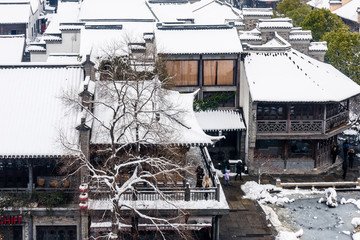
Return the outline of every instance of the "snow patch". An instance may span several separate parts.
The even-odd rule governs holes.
[[[337,194],[334,188],[329,188],[325,190],[325,195],[327,199],[326,204],[327,205],[330,207],[337,207],[338,205],[337,198]]]

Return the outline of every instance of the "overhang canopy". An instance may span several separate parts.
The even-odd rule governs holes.
[[[245,125],[243,121],[242,117],[239,112],[232,111],[228,110],[224,111],[224,110],[220,111],[216,110],[217,111],[206,111],[196,112],[195,115],[201,128],[205,131],[216,131],[220,130],[227,131],[233,131],[246,129]]]

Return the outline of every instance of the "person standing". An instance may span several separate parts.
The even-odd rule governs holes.
[[[204,180],[203,178],[202,187],[204,188],[208,188],[212,186],[212,183],[210,178],[208,174],[206,174]],[[208,198],[208,194],[209,193],[205,192],[205,200],[209,199]]]
[[[339,154],[339,150],[337,145],[336,144],[332,147],[331,151],[332,161],[333,165],[336,161],[337,155]]]
[[[196,175],[197,179],[196,183],[196,187],[201,187],[202,185],[202,183],[204,175],[204,171],[202,167],[198,166],[196,170]]]
[[[242,180],[242,175],[243,165],[241,160],[239,160],[236,164],[236,172],[235,181],[236,181],[238,174],[240,177],[241,182]]]
[[[350,149],[350,144],[349,144],[347,139],[346,139],[343,144],[343,150],[344,156],[344,160],[347,159],[348,153],[349,147]]]
[[[348,155],[349,164],[349,168],[351,169],[353,168],[353,164],[355,155],[355,153],[354,149],[350,149]]]
[[[224,175],[225,181],[225,186],[228,186],[226,185],[230,186],[231,185],[230,182],[230,174],[229,176],[230,170],[226,170],[225,177]]]

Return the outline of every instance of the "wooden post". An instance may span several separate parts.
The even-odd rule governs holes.
[[[327,114],[326,109],[326,104],[324,104],[324,111],[323,116],[324,114],[323,118],[322,133],[325,134],[326,132],[326,118],[327,120],[326,116],[326,112]]]
[[[220,240],[219,235],[219,224],[220,224],[219,220],[219,216],[215,216],[215,240]]]
[[[288,134],[290,131],[290,122],[291,124],[290,118],[291,104],[287,104],[287,129],[286,130]]]
[[[33,159],[29,158],[27,159],[28,167],[29,174],[28,187],[29,197],[32,197],[30,196],[32,191],[33,191]]]
[[[186,183],[185,192],[185,201],[190,201],[190,184],[188,183]]]
[[[357,181],[357,186],[360,186],[360,178],[358,178]]]

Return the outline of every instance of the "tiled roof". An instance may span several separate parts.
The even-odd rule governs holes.
[[[290,29],[293,27],[292,20],[288,18],[275,18],[273,19],[260,19],[258,23],[258,28],[261,29]]]
[[[5,104],[0,105],[0,156],[50,156],[67,155],[72,154],[64,148],[60,141],[61,134],[69,141],[74,144],[78,144],[78,137],[79,133],[75,130],[77,115],[77,111],[64,104],[61,98],[65,92],[73,89],[78,90],[80,85],[84,78],[82,68],[76,65],[67,67],[65,66],[45,64],[40,65],[28,64],[13,66],[0,66],[0,102]]]
[[[358,16],[357,9],[360,8],[360,0],[351,0],[351,1],[334,11],[333,12],[333,13],[338,15],[339,17],[350,20],[354,22],[358,23]]]
[[[156,21],[154,16],[146,5],[146,1],[142,0],[103,0],[99,1],[95,0],[88,0],[82,2],[81,10],[80,12],[79,19],[83,21],[100,20],[123,20],[127,19],[136,20],[134,19],[145,21]]]
[[[195,25],[191,25],[189,29],[182,28],[174,29],[175,30],[167,29],[166,30],[160,29],[156,30],[155,33],[156,44],[158,52],[168,54],[214,54],[237,53],[243,52],[236,29],[227,27],[225,28],[201,28],[197,29]]]
[[[195,115],[198,121],[201,128],[205,131],[214,131],[223,130],[227,131],[234,130],[239,130],[246,129],[241,115],[237,112],[233,111],[224,111],[218,110],[216,111],[207,111],[195,112]]]
[[[282,53],[249,53],[244,60],[245,69],[250,91],[253,101],[276,102],[338,102],[359,94],[360,94],[360,86],[329,64],[318,61],[303,54],[295,50]]]
[[[273,16],[273,12],[272,8],[243,8],[242,10],[242,14],[245,16],[265,16],[269,17]]]
[[[294,41],[295,40],[312,40],[312,35],[310,30],[293,30],[290,32],[289,39]]]
[[[323,52],[327,51],[328,47],[327,49],[327,43],[325,42],[311,42],[309,47],[309,51],[323,51]]]
[[[3,63],[8,62],[6,63],[21,62],[22,60],[25,43],[25,39],[24,35],[0,35],[0,63]]]
[[[30,4],[0,4],[0,24],[15,24],[28,23],[31,12]]]
[[[193,110],[194,93],[180,94],[179,92],[162,89],[157,88],[156,94],[153,93],[154,85],[157,81],[149,81],[129,82],[125,85],[124,82],[116,82],[117,92],[112,82],[98,82],[96,87],[95,100],[102,104],[94,104],[94,114],[97,118],[93,120],[91,142],[94,144],[109,144],[111,141],[109,133],[104,126],[108,127],[112,124],[114,111],[109,107],[117,108],[117,95],[120,94],[122,101],[121,111],[117,114],[126,114],[116,123],[115,130],[116,136],[122,136],[117,142],[123,144],[135,143],[138,138],[142,143],[153,144],[197,145],[212,145],[214,140],[220,138],[206,135],[200,127],[195,117]],[[137,128],[139,132],[135,132],[135,127],[134,114],[132,105],[135,101],[139,101],[139,108],[141,105],[141,110],[137,112],[137,119],[140,124]],[[135,89],[139,89],[141,94],[138,98]],[[159,112],[157,116],[154,111]]]

